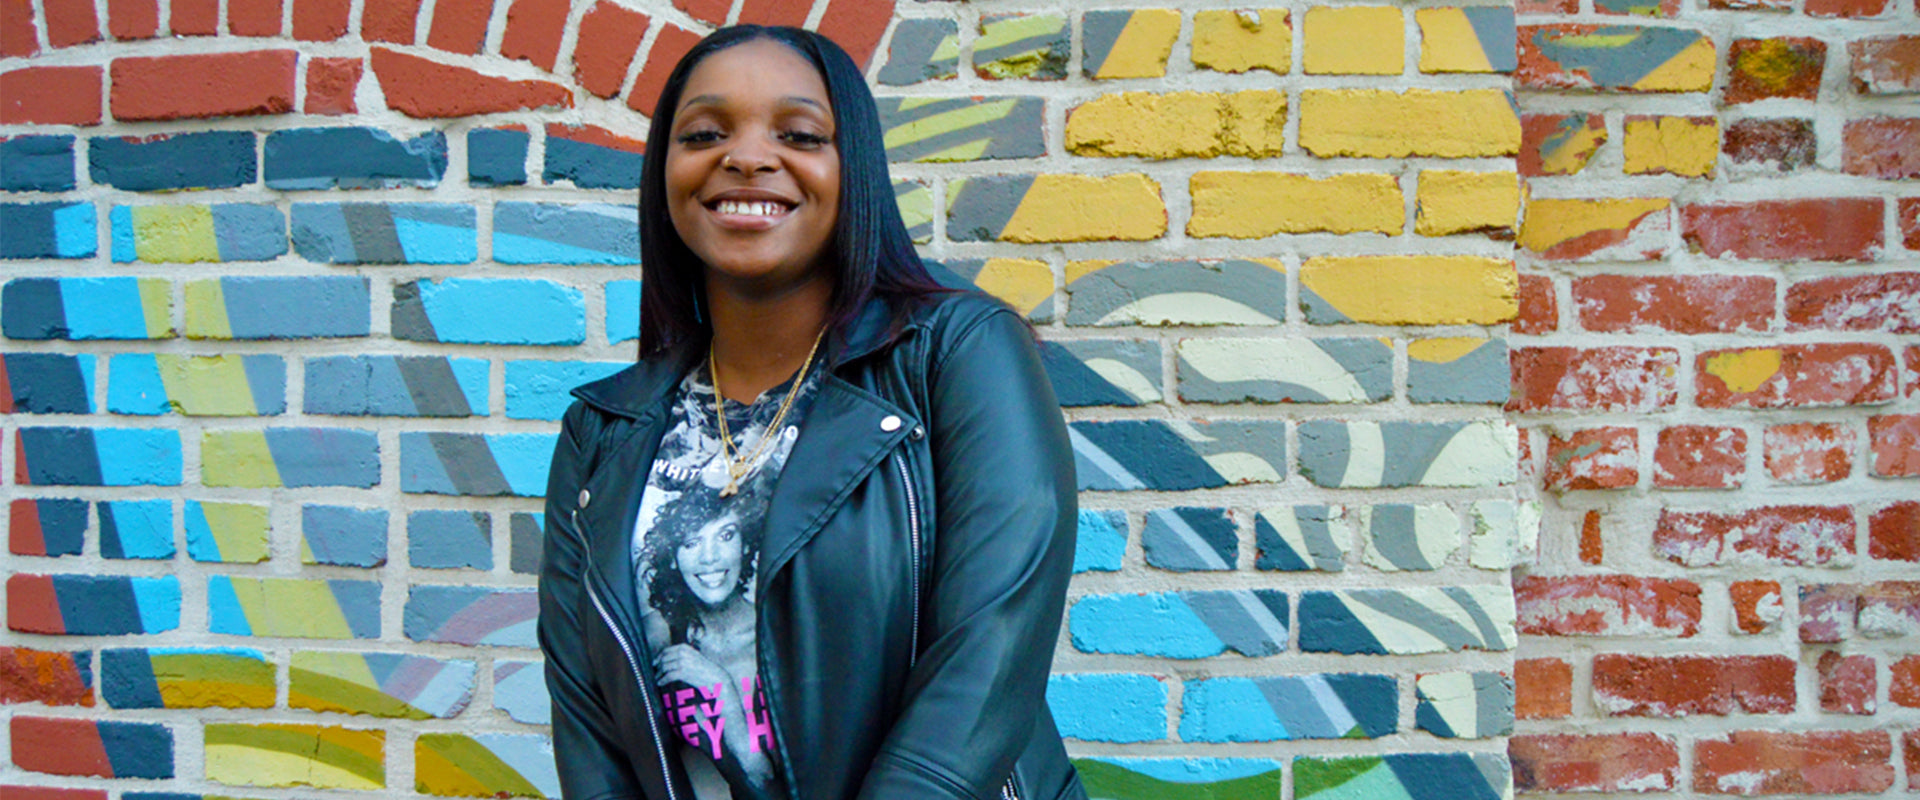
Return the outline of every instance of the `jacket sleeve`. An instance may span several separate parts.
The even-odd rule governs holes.
[[[994,798],[1031,738],[1045,700],[1046,683],[1061,622],[1074,545],[1077,495],[1071,450],[1064,421],[1026,324],[1009,311],[997,310],[958,333],[930,373],[928,424],[937,504],[929,592],[923,603],[922,653],[908,679],[905,708],[865,778],[861,800],[921,798]]]
[[[545,660],[545,676],[552,703],[552,735],[556,764],[563,795],[570,800],[603,800],[641,795],[626,756],[618,746],[614,727],[590,671],[583,642],[583,626],[591,623],[591,605],[584,592],[583,538],[573,524],[571,513],[587,468],[581,436],[583,408],[577,401],[565,417],[550,469],[544,513],[545,533],[539,582],[538,640]]]

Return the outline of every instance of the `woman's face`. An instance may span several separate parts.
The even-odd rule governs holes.
[[[826,276],[831,271],[820,269],[835,227],[839,203],[840,161],[834,142],[834,121],[824,81],[804,58],[780,42],[761,38],[710,55],[691,72],[674,113],[666,159],[665,186],[669,217],[688,248],[708,266],[707,281],[727,281],[754,293],[779,292]]]
[[[676,566],[686,586],[701,603],[709,607],[721,605],[736,589],[742,573],[744,551],[740,532],[738,515],[724,514],[709,521],[679,544],[675,556]]]

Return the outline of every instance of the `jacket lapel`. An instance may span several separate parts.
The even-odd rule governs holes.
[[[801,425],[801,432],[772,492],[756,584],[763,597],[773,575],[817,532],[857,484],[920,423],[904,411],[830,374],[822,381],[820,392]],[[883,420],[896,416],[901,424],[891,430],[883,429]]]

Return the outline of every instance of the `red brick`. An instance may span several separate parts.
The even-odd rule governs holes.
[[[1812,165],[1817,151],[1817,142],[1811,120],[1791,118],[1753,118],[1733,121],[1725,129],[1721,150],[1733,164],[1766,164],[1783,173]]]
[[[1806,643],[1836,643],[1850,638],[1855,628],[1859,602],[1859,590],[1855,586],[1843,584],[1802,584],[1799,588],[1799,639]]]
[[[332,41],[343,37],[348,31],[351,6],[350,0],[293,0],[292,21],[292,35],[298,41]]]
[[[1868,638],[1888,638],[1920,636],[1920,581],[1883,581],[1860,587],[1857,626],[1859,633]]]
[[[1747,433],[1740,428],[1693,425],[1680,425],[1662,429],[1657,438],[1653,469],[1653,484],[1659,488],[1698,489],[1719,489],[1736,488],[1742,485],[1746,466]]]
[[[1553,719],[1571,716],[1571,702],[1572,669],[1570,663],[1558,658],[1517,659],[1514,665],[1515,713],[1517,719]]]
[[[586,13],[579,24],[578,41],[574,54],[576,83],[601,98],[612,98],[620,92],[629,66],[645,32],[650,19],[644,15],[603,0]]]
[[[1549,440],[1545,486],[1554,491],[1619,489],[1633,487],[1639,480],[1638,430],[1632,427],[1606,427],[1575,431],[1565,437],[1554,435]]]
[[[1920,477],[1920,414],[1899,415],[1879,415],[1870,417],[1868,423],[1869,437],[1873,456],[1872,473],[1881,477]]]
[[[1515,585],[1518,630],[1521,634],[1567,636],[1651,636],[1688,638],[1696,634],[1701,617],[1700,587],[1691,581],[1658,579],[1621,575],[1577,576],[1529,576],[1519,579]]]
[[[37,786],[0,786],[0,795],[10,800],[107,800],[106,790],[73,789]]]
[[[558,51],[565,29],[570,6],[568,0],[517,0],[510,6],[501,45],[501,55],[527,61],[549,72],[554,69]]]
[[[1587,735],[1561,734],[1513,736],[1508,743],[1515,789],[1521,792],[1554,793],[1636,791],[1671,791],[1678,777],[1679,755],[1672,738],[1649,733]]]
[[[282,0],[227,0],[227,9],[229,32],[237,36],[278,37],[282,30]]]
[[[1583,327],[1589,330],[1607,332],[1662,330],[1687,334],[1768,330],[1772,321],[1774,301],[1774,280],[1765,277],[1736,275],[1598,275],[1574,279],[1571,292]]]
[[[75,67],[31,67],[0,73],[0,124],[97,125],[101,122],[101,89],[102,69],[96,66]]]
[[[1517,466],[1517,482],[1521,485],[1534,485],[1538,483],[1541,471],[1534,456],[1536,448],[1533,443],[1533,430],[1525,428],[1518,429]]]
[[[1769,506],[1737,512],[1662,510],[1653,533],[1653,553],[1671,561],[1693,567],[1735,563],[1818,565],[1851,561],[1856,533],[1852,509],[1845,506]]]
[[[114,59],[111,68],[110,108],[115,119],[123,121],[284,114],[292,109],[297,54],[289,49],[246,52]]]
[[[72,718],[55,719],[24,717],[16,717],[10,722],[13,764],[28,770],[50,774],[113,777],[112,767],[97,727],[92,720]]]
[[[1903,358],[1906,374],[1904,395],[1908,397],[1920,396],[1920,345],[1907,346],[1903,351]]]
[[[368,42],[384,42],[407,45],[414,44],[420,0],[380,0],[380,2],[366,2],[361,21],[361,37]]]
[[[544,81],[514,80],[485,75],[463,67],[448,65],[375,46],[371,56],[371,67],[383,90],[389,107],[416,118],[460,117],[531,108],[572,106],[572,95],[564,86]]]
[[[673,5],[695,19],[715,25],[724,24],[727,15],[732,5],[732,0],[673,0]]]
[[[1518,283],[1517,300],[1519,309],[1517,318],[1512,323],[1513,333],[1539,335],[1553,332],[1558,326],[1558,308],[1552,279],[1544,275],[1520,274]]]
[[[1820,686],[1820,700],[1821,710],[1828,713],[1864,715],[1874,714],[1876,709],[1877,679],[1876,664],[1873,658],[1865,655],[1843,656],[1839,652],[1829,651],[1822,654],[1817,664]]]
[[[1852,69],[1853,86],[1856,92],[1864,94],[1901,94],[1920,93],[1920,35],[1890,35],[1886,36],[1866,37],[1849,42],[1848,47]]]
[[[1885,330],[1895,333],[1920,333],[1920,272],[1884,272],[1875,274],[1836,276],[1797,282],[1789,288],[1786,300],[1786,315],[1790,330],[1822,329],[1860,331]]]
[[[1920,198],[1899,198],[1897,208],[1897,223],[1904,247],[1909,250],[1920,251]]]
[[[116,39],[125,40],[154,38],[159,32],[159,5],[157,0],[107,0],[109,33]]]
[[[42,0],[48,41],[53,48],[59,48],[95,42],[101,39],[99,22],[92,0]]]
[[[792,0],[744,0],[737,22],[744,24],[799,26],[803,24],[811,9],[811,3],[799,2]]]
[[[569,125],[557,123],[548,123],[545,128],[546,135],[549,141],[563,139],[636,154],[645,154],[645,140],[623,136],[605,128],[591,125]]]
[[[23,57],[39,53],[37,18],[32,0],[0,0],[0,57]]]
[[[1902,733],[1902,743],[1904,754],[1904,760],[1908,777],[1907,786],[1908,790],[1920,790],[1920,729]]]
[[[1803,484],[1828,483],[1845,479],[1851,474],[1854,452],[1859,444],[1852,428],[1836,423],[1791,423],[1767,427],[1764,435],[1766,467],[1773,478],[1784,483]]]
[[[1532,177],[1550,174],[1574,174],[1584,168],[1592,156],[1607,139],[1604,116],[1596,113],[1565,113],[1561,114],[1523,114],[1521,118],[1522,136],[1522,147],[1517,159],[1518,170],[1522,176]],[[1578,152],[1578,157],[1550,173],[1545,165],[1547,150],[1557,150],[1568,137],[1575,134],[1594,137],[1591,145]]]
[[[0,647],[0,704],[9,704],[34,702],[58,706],[94,706],[89,670],[83,673],[72,653],[39,651],[26,648]]]
[[[1785,714],[1793,711],[1796,699],[1796,662],[1786,656],[1755,656],[1721,657],[1699,656],[1660,657],[1625,654],[1600,654],[1593,660],[1592,687],[1594,702],[1602,714],[1620,716],[1678,717],[1696,715],[1722,716],[1735,713]]]
[[[1920,655],[1910,655],[1901,658],[1892,664],[1889,697],[1890,701],[1896,705],[1911,708],[1920,708]]]
[[[1825,43],[1817,39],[1800,37],[1780,37],[1764,39],[1736,39],[1728,50],[1729,81],[1723,95],[1723,103],[1736,104],[1771,98],[1816,99],[1821,81],[1826,57]]]
[[[1874,559],[1920,562],[1920,501],[1901,501],[1889,505],[1874,512],[1870,518],[1869,527],[1869,554]]]
[[[218,0],[169,0],[169,29],[174,36],[212,36],[218,34]]]
[[[355,94],[364,69],[364,63],[359,58],[310,58],[307,68],[305,113],[320,115],[348,115],[357,113]]]
[[[1506,408],[1511,411],[1524,412],[1555,410],[1624,410],[1643,411],[1674,406],[1678,397],[1679,353],[1671,348],[1645,348],[1620,346],[1585,349],[1570,347],[1546,347],[1516,348],[1510,357],[1513,395]]]
[[[1595,509],[1589,509],[1583,516],[1578,547],[1578,556],[1581,563],[1591,565],[1601,564],[1604,560],[1604,541],[1601,523],[1601,513]]]
[[[1701,793],[1746,795],[1802,793],[1831,794],[1884,791],[1893,785],[1891,735],[1884,731],[1823,731],[1803,733],[1784,733],[1768,731],[1739,731],[1722,738],[1697,741],[1694,752],[1694,790]]]
[[[1769,408],[1883,403],[1895,397],[1898,373],[1892,352],[1881,345],[1838,343],[1707,351],[1696,358],[1696,403],[1702,407],[1723,408],[1736,407]]]
[[[627,98],[627,103],[630,108],[650,116],[654,113],[654,107],[669,75],[676,64],[700,39],[700,35],[671,24],[663,24],[655,38],[645,62]]]
[[[445,51],[465,55],[478,54],[485,41],[492,10],[493,0],[436,0],[434,14],[427,37],[428,46]]]
[[[1871,261],[1883,243],[1883,201],[1878,198],[1834,198],[1828,199],[1772,200],[1738,203],[1693,204],[1682,207],[1683,238],[1696,251],[1714,258],[1777,260]]]
[[[828,5],[818,25],[818,31],[840,45],[864,71],[892,17],[896,5],[895,0],[828,0]]]
[[[1783,596],[1778,581],[1762,580],[1747,580],[1733,582],[1729,587],[1729,595],[1734,614],[1734,631],[1745,634],[1759,634],[1771,631],[1784,616]]]
[[[1813,17],[1834,18],[1853,18],[1876,17],[1884,15],[1892,6],[1892,0],[1807,0],[1804,10],[1806,14]]]
[[[1844,128],[1844,169],[1847,173],[1869,177],[1893,180],[1920,178],[1920,118],[1899,118],[1873,117],[1849,121]]]

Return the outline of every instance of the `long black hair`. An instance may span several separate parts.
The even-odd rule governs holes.
[[[711,334],[710,323],[701,311],[704,301],[703,264],[682,241],[667,212],[665,169],[674,112],[691,71],[708,56],[750,41],[769,39],[788,46],[812,64],[825,83],[834,122],[841,181],[837,218],[827,252],[837,271],[827,323],[838,334],[872,297],[911,298],[947,291],[927,271],[917,255],[895,200],[876,104],[858,68],[842,48],[820,34],[798,28],[742,25],[722,28],[700,41],[682,57],[668,78],[655,107],[645,151],[639,201],[642,277],[639,353],[643,358],[682,342],[706,340]],[[896,327],[908,304],[893,305]]]

